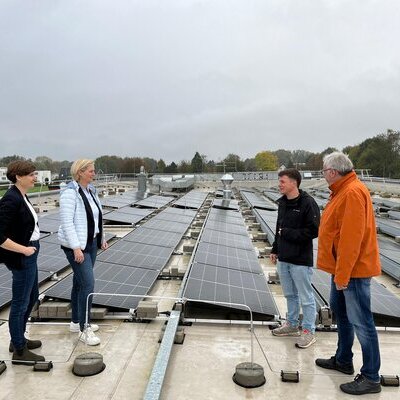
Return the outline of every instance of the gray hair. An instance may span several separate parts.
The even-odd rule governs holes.
[[[336,151],[338,152],[333,152],[324,156],[323,161],[324,168],[331,168],[338,171],[341,176],[343,176],[352,171],[354,167],[352,162],[346,154]]]

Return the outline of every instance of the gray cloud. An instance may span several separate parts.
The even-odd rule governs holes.
[[[94,157],[105,154],[162,158],[168,161],[192,158],[196,150],[214,160],[233,152],[244,158],[253,156],[260,150],[281,148],[320,151],[329,146],[340,148],[383,132],[388,128],[399,129],[400,55],[395,45],[399,32],[400,3],[395,0],[376,1],[368,0],[285,0],[213,0],[127,1],[76,0],[62,1],[0,1],[0,129],[2,140],[0,156],[16,153],[30,157],[46,154],[54,159],[72,159],[83,156]]]

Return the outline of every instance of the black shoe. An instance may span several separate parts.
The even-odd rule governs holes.
[[[30,350],[34,349],[39,348],[42,346],[42,342],[39,340],[34,340],[26,339],[26,344],[28,349]],[[9,352],[14,352],[14,347],[11,341],[10,340],[9,348]]]
[[[351,375],[354,374],[354,370],[353,363],[347,364],[338,364],[335,356],[334,356],[329,359],[316,359],[315,362],[317,366],[327,369],[331,369],[336,370],[345,374]]]
[[[27,347],[27,344],[23,349],[19,350],[14,350],[12,358],[12,364],[31,365],[35,364],[35,362],[40,361],[45,361],[45,358],[42,356],[34,353],[30,351]]]
[[[373,393],[377,393],[381,392],[381,386],[380,382],[375,383],[369,380],[361,374],[357,374],[354,381],[340,385],[340,389],[344,392],[349,394],[358,395],[368,394]]]

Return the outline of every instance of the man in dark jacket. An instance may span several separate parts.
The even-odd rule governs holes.
[[[300,336],[295,345],[300,348],[307,348],[315,342],[315,328],[316,306],[311,283],[311,279],[313,271],[313,245],[312,240],[318,236],[318,230],[320,219],[320,213],[319,208],[314,199],[306,193],[299,189],[301,181],[301,174],[295,169],[287,169],[279,172],[279,190],[283,196],[278,200],[279,208],[274,242],[270,257],[274,264],[278,261],[277,267],[284,295],[287,301],[288,315],[287,322],[271,332],[276,336]],[[300,304],[303,310],[302,333],[298,330],[299,322]]]

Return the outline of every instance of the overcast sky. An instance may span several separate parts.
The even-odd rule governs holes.
[[[31,157],[46,155],[56,160],[96,157],[105,154],[123,156],[146,156],[167,161],[191,160],[196,150],[216,161],[233,152],[246,159],[263,150],[300,149],[319,152],[330,146],[342,148],[391,129],[400,129],[400,1],[393,0],[130,0],[0,0],[0,157],[15,154]]]

